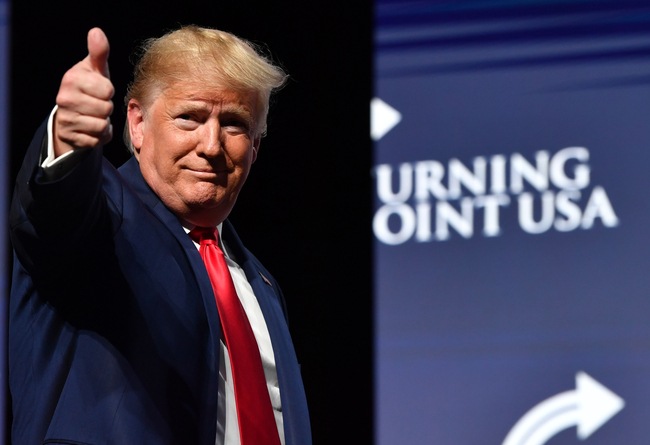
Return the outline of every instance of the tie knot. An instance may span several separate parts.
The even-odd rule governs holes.
[[[218,233],[217,228],[213,228],[199,227],[197,226],[189,232],[189,236],[196,242],[200,244],[206,243],[211,241],[217,245]]]

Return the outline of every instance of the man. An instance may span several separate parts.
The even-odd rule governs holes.
[[[9,221],[15,257],[10,307],[9,376],[13,405],[12,441],[21,444],[63,443],[88,444],[311,444],[307,407],[298,366],[286,322],[284,300],[278,286],[266,269],[245,249],[227,219],[257,154],[264,131],[270,93],[285,82],[285,74],[236,36],[215,30],[187,26],[148,42],[127,95],[128,125],[124,135],[135,156],[117,171],[102,158],[101,147],[111,139],[112,86],[108,72],[109,41],[98,27],[88,33],[88,56],[64,74],[53,115],[36,133],[18,177]]]

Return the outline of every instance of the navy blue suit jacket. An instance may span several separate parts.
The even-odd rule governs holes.
[[[200,255],[174,215],[162,203],[142,178],[137,160],[132,159],[116,171],[103,157],[100,150],[93,150],[69,174],[54,182],[43,181],[43,170],[38,166],[41,149],[46,138],[44,124],[33,139],[18,177],[10,217],[11,237],[15,253],[10,307],[9,376],[13,407],[12,443],[20,444],[214,444],[216,434],[220,325],[212,288]],[[311,444],[308,412],[298,364],[286,322],[284,299],[274,278],[242,244],[228,220],[222,228],[224,241],[245,273],[257,297],[269,330],[277,367],[287,445]]]

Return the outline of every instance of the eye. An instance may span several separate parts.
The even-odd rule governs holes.
[[[241,121],[236,119],[225,119],[223,123],[224,126],[242,126],[245,124]]]
[[[175,121],[178,128],[189,131],[196,129],[200,124],[200,118],[194,113],[180,113],[175,116]]]
[[[236,118],[228,118],[223,120],[221,125],[232,129],[238,132],[247,132],[249,128],[249,124],[246,119]]]

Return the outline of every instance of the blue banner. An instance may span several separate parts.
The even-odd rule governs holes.
[[[598,444],[645,444],[650,436],[650,238],[648,233],[650,182],[650,1],[375,1],[375,97],[372,103],[372,136],[375,141],[375,210],[372,229],[375,236],[376,406],[376,444],[486,445]]]

